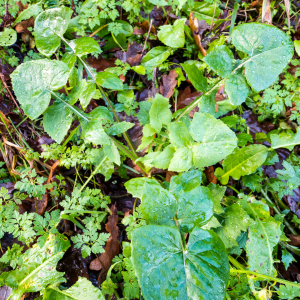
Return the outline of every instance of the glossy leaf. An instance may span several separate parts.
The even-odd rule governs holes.
[[[43,295],[43,300],[52,300],[56,299],[65,300],[81,300],[85,298],[91,300],[105,300],[105,299],[99,288],[94,287],[92,283],[87,279],[83,277],[78,277],[78,281],[68,289],[66,290],[61,290],[57,287],[53,286],[48,287],[45,291]]]
[[[232,30],[232,42],[237,49],[249,55],[249,59],[245,65],[245,77],[252,88],[256,91],[260,91],[269,87],[283,70],[293,56],[294,49],[292,41],[288,35],[276,27],[264,24],[251,23],[239,25]]]
[[[85,110],[88,105],[95,94],[96,92],[96,84],[92,81],[88,81],[85,89],[79,98],[81,106]]]
[[[177,150],[176,151],[172,159],[171,160],[168,170],[172,171],[181,172],[188,171],[193,165],[193,155],[192,150],[188,147],[182,147]]]
[[[250,92],[250,89],[245,78],[242,74],[234,73],[236,74],[231,75],[227,81],[225,83],[225,90],[231,104],[234,105],[241,105],[246,99]]]
[[[298,129],[296,133],[295,134],[292,130],[288,130],[285,132],[277,133],[273,134],[271,133],[270,135],[272,147],[274,149],[282,148],[286,148],[291,151],[294,147],[295,146],[300,144],[300,132]]]
[[[133,195],[133,196],[141,199],[143,194],[144,185],[147,183],[148,185],[152,184],[153,185],[160,186],[157,180],[149,178],[143,177],[139,178],[134,178],[128,181],[124,184],[126,189],[127,189],[127,192]]]
[[[230,175],[237,180],[242,176],[251,174],[259,167],[263,164],[267,157],[268,153],[268,148],[262,145],[251,145],[243,148],[237,149],[222,162],[223,170],[221,174],[220,179],[222,184],[227,184]]]
[[[14,44],[17,40],[17,32],[14,30],[10,28],[5,28],[3,32],[0,32],[0,46],[2,46],[6,47]]]
[[[97,83],[101,86],[108,89],[117,90],[123,90],[123,84],[119,77],[114,74],[107,72],[103,71],[105,72],[101,72],[97,73],[96,80]]]
[[[187,248],[183,253],[180,234],[177,228],[172,228],[164,226],[151,225],[135,229],[132,234],[132,258],[136,273],[140,283],[145,300],[177,300],[200,299],[224,299],[227,284],[229,277],[229,266],[227,254],[224,246],[222,242],[215,233],[197,228],[190,234],[189,241]]]
[[[186,20],[187,19],[183,18],[175,21],[173,25],[167,25],[161,26],[159,32],[157,33],[158,39],[166,45],[173,48],[179,48],[183,47],[185,43],[185,39],[184,26]]]
[[[213,49],[207,56],[203,59],[208,66],[221,77],[228,78],[233,70],[234,66],[234,57],[232,52],[227,46],[223,45]]]
[[[149,112],[150,119],[150,123],[151,125],[156,131],[158,133],[160,132],[163,125],[167,125],[171,122],[172,114],[169,108],[169,99],[166,98],[159,94],[156,94],[156,95],[152,102],[152,105]]]
[[[141,62],[141,64],[145,67],[151,67],[153,68],[159,65],[165,61],[169,56],[171,53],[171,49],[163,46],[157,46],[159,47],[152,48],[143,58]]]
[[[172,157],[174,156],[175,150],[174,146],[170,145],[168,145],[165,149],[156,156],[151,163],[154,166],[158,168],[165,169],[167,169],[170,164]]]
[[[54,282],[64,282],[65,280],[63,277],[64,273],[58,272],[56,270],[56,266],[58,262],[63,256],[65,252],[70,246],[68,239],[61,235],[55,236],[51,235],[49,239],[41,249],[36,243],[22,255],[22,265],[17,269],[9,272],[8,275],[4,273],[0,276],[7,276],[5,280],[5,284],[13,288],[10,299],[15,300],[19,300],[24,293],[29,292],[37,292],[42,290]]]
[[[196,167],[200,168],[213,165],[219,161],[223,159],[233,151],[237,143],[236,138],[234,132],[229,129],[222,121],[216,119],[209,114],[203,113],[196,113],[191,123],[189,130],[192,136],[199,144],[197,144],[192,148],[193,156],[193,162]]]
[[[49,9],[39,14],[35,21],[35,40],[37,49],[45,56],[50,56],[57,50],[61,43],[61,38],[67,29],[73,12],[70,8],[66,7],[55,8]]]
[[[129,122],[124,121],[115,124],[107,129],[107,133],[110,135],[117,135],[121,134],[125,132],[134,126],[134,124]]]
[[[67,65],[62,62],[54,60],[42,59],[41,60],[29,61],[24,63],[17,67],[15,71],[11,75],[14,92],[24,111],[31,119],[35,119],[41,115],[45,111],[49,104],[51,97],[51,91],[59,89],[66,84],[69,74],[69,69]]]
[[[198,67],[194,64],[190,64],[184,63],[186,64],[181,64],[188,77],[188,78],[196,89],[197,90],[201,92],[206,92],[208,86],[207,81],[207,80],[203,75],[203,71],[200,71]]]
[[[210,191],[213,197],[214,207],[214,213],[215,211],[218,215],[219,214],[225,211],[221,205],[221,201],[223,198],[225,194],[226,188],[225,186],[221,186],[217,184],[210,183],[207,187]]]
[[[194,141],[192,137],[188,131],[184,123],[180,122],[171,122],[169,126],[169,134],[170,142],[175,146],[178,148],[186,146],[192,146],[194,143]]]
[[[44,114],[43,121],[43,125],[45,130],[49,135],[52,138],[59,144],[62,142],[69,129],[71,126],[73,118],[73,113],[71,109],[64,103],[60,101],[57,101],[47,109]]]

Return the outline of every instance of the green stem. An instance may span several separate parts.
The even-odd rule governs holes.
[[[276,207],[276,206],[268,196],[266,192],[262,189],[261,188],[261,192],[270,206],[272,207],[277,214],[281,214],[280,210]],[[298,235],[296,231],[295,230],[285,218],[283,221],[286,226],[290,231],[292,234],[297,235]]]
[[[79,191],[79,192],[83,192],[82,191],[86,186],[95,174],[97,174],[97,173],[100,168],[106,157],[105,158],[104,157],[96,168],[91,174],[90,176],[84,184]]]
[[[300,289],[300,284],[292,282],[286,280],[273,277],[257,273],[252,271],[246,270],[234,269],[230,269],[230,273],[233,274],[243,274],[252,275],[262,279],[276,282],[295,287],[299,289]]]

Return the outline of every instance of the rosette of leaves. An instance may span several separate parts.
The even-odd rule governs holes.
[[[229,265],[227,253],[224,245],[220,238],[212,231],[200,228],[209,221],[213,214],[213,197],[209,189],[200,185],[201,181],[201,171],[191,171],[183,175],[171,177],[170,190],[165,189],[153,179],[143,178],[132,179],[125,184],[127,191],[136,197],[140,197],[142,202],[140,208],[147,225],[133,230],[132,235],[132,253],[133,265],[141,287],[143,295],[146,300],[173,299],[224,299],[229,275]],[[186,239],[187,232],[189,236],[187,243]],[[188,181],[189,176],[192,180]]]

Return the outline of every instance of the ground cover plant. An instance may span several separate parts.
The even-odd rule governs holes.
[[[298,1],[149,0],[145,1],[127,0],[116,1],[88,0],[57,1],[47,0],[0,0],[0,199],[0,292],[2,299],[143,299],[147,300],[216,299],[300,299],[300,201],[300,130],[300,6]]]

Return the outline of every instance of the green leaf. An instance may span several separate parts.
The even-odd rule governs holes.
[[[216,47],[213,50],[213,51],[208,54],[203,60],[210,68],[220,76],[226,78],[230,77],[232,70],[233,72],[234,64],[234,57],[232,52],[227,46],[223,45],[222,46]]]
[[[133,66],[131,69],[133,70],[137,73],[141,75],[145,75],[145,67],[140,65],[136,66]]]
[[[125,132],[134,126],[134,124],[129,122],[124,121],[115,124],[107,129],[108,136],[109,135],[117,135],[121,134]]]
[[[179,48],[183,47],[185,43],[185,39],[184,26],[186,20],[187,19],[183,18],[175,21],[173,25],[164,25],[160,27],[158,33],[157,32],[158,39],[166,45],[173,48]]]
[[[56,101],[45,111],[43,119],[43,125],[45,130],[49,135],[52,138],[59,144],[63,141],[64,138],[72,124],[73,116],[72,110],[64,103],[60,101]]]
[[[202,181],[202,172],[198,170],[190,170],[190,171],[182,173],[182,174],[174,176],[171,177],[170,185],[169,189],[171,193],[178,197],[179,193],[183,190],[183,191],[187,192],[201,185]]]
[[[249,269],[258,273],[270,276],[276,276],[276,271],[273,265],[274,264],[273,257],[273,249],[278,243],[280,239],[282,232],[280,228],[282,222],[276,221],[270,215],[269,209],[268,205],[260,201],[255,200],[251,200],[252,202],[247,202],[243,204],[244,209],[255,219],[255,222],[249,227],[249,231],[248,235],[249,239],[246,245],[246,253],[247,251]]]
[[[96,84],[92,81],[88,81],[84,91],[82,93],[80,97],[79,96],[80,103],[84,111],[86,108],[89,104],[94,95],[95,95],[96,91]]]
[[[29,61],[19,65],[11,75],[13,88],[18,100],[20,103],[25,113],[32,119],[36,119],[45,111],[49,104],[51,97],[51,91],[59,89],[67,83],[69,72],[68,66],[62,62],[54,60],[43,59],[39,60]]]
[[[300,41],[298,40],[294,40],[294,44],[295,50],[298,55],[299,57],[300,55]]]
[[[241,207],[238,203],[236,203],[226,208],[225,209],[225,214],[221,216],[223,220],[221,223],[222,227],[216,228],[216,232],[222,240],[226,248],[231,248],[238,245],[236,240],[240,235],[242,231],[247,231],[248,226],[250,225],[252,220],[248,215]]]
[[[258,92],[267,88],[273,83],[289,62],[293,55],[294,49],[292,41],[288,35],[274,26],[256,23],[249,23],[240,25],[234,28],[232,32],[232,42],[237,49],[249,55],[249,58],[245,66],[245,76],[248,82],[253,89]]]
[[[35,21],[35,38],[36,46],[39,52],[48,57],[52,55],[59,47],[61,43],[61,39],[63,35],[67,29],[73,12],[70,8],[66,7],[55,8],[49,9],[39,14]]]
[[[149,178],[143,177],[141,178],[134,178],[128,181],[124,184],[126,189],[127,189],[128,193],[132,194],[133,196],[141,199],[143,194],[144,185],[147,183],[148,185],[152,184],[158,186],[160,186],[157,180]]]
[[[143,217],[148,224],[157,225],[162,225],[175,226],[174,219],[177,209],[177,205],[175,197],[168,191],[159,185],[155,184],[149,184],[145,182],[142,195],[141,200],[140,210],[142,211]]]
[[[224,210],[220,203],[223,198],[225,194],[226,188],[225,186],[221,186],[217,184],[210,183],[207,187],[210,190],[213,197],[214,207],[214,212],[218,214],[223,213],[224,211]]]
[[[227,184],[230,175],[231,177],[237,180],[240,179],[241,176],[248,175],[255,172],[255,170],[263,164],[267,157],[268,153],[268,148],[262,145],[251,145],[240,149],[237,149],[224,160],[222,165],[223,167],[223,171],[220,178],[222,184]]]
[[[182,147],[177,150],[176,151],[171,161],[168,169],[171,171],[181,172],[188,171],[193,165],[193,155],[192,150],[188,147]]]
[[[158,153],[151,163],[151,164],[157,168],[163,169],[167,169],[173,156],[174,156],[175,150],[175,149],[172,145],[168,145],[162,152]],[[154,153],[156,153],[155,151]]]
[[[111,143],[109,136],[106,133],[103,126],[103,122],[108,120],[112,121],[111,115],[106,107],[99,106],[91,112],[89,114],[85,114],[87,117],[87,119],[80,118],[81,122],[82,130],[82,135],[83,139],[87,142],[90,142],[96,145],[110,145]]]
[[[111,143],[111,145],[104,145],[103,147],[105,155],[109,158],[110,161],[117,164],[118,165],[122,164],[121,163],[120,155],[117,146],[114,144],[116,143]]]
[[[236,137],[233,131],[230,130],[228,126],[223,123],[222,121],[215,119],[212,115],[204,113],[196,113],[191,123],[190,128],[190,132],[193,138],[199,143],[192,147],[193,157],[193,162],[196,167],[200,168],[213,165],[223,159],[233,151],[237,144]]]
[[[135,270],[140,283],[145,300],[176,300],[199,299],[224,299],[229,275],[229,268],[228,257],[224,246],[222,242],[215,233],[198,228],[196,228],[190,235],[187,248],[183,253],[180,232],[175,228],[163,226],[150,225],[135,229],[132,234],[132,257]]]
[[[82,37],[71,41],[69,44],[76,56],[80,57],[91,53],[94,52],[96,52],[100,50],[100,48],[97,42],[93,38],[89,37]]]
[[[171,122],[172,116],[172,114],[169,108],[170,107],[169,100],[161,95],[160,94],[156,94],[154,99],[153,100],[152,105],[149,112],[150,119],[150,123],[151,125],[156,131],[158,134],[161,130],[162,128],[162,124],[167,125]]]
[[[170,142],[178,148],[186,146],[193,146],[194,142],[194,141],[192,137],[188,131],[184,123],[180,122],[171,122],[169,126],[169,136]]]
[[[162,46],[158,46],[151,49],[143,58],[141,62],[141,64],[145,67],[152,67],[152,68],[156,67],[162,63],[168,58],[171,53],[171,48],[166,47]]]
[[[76,86],[72,88],[71,92],[69,94],[66,98],[66,102],[71,105],[74,105],[81,96],[85,90],[87,86],[87,83],[85,79],[82,79]]]
[[[208,95],[203,95],[200,100],[198,104],[200,114],[201,113],[206,113],[211,115],[214,116],[216,109],[215,97],[217,92],[217,89],[216,89],[213,91]]]
[[[57,287],[53,286],[48,287],[45,291],[43,295],[43,300],[52,300],[56,299],[65,300],[81,300],[85,298],[91,300],[105,300],[105,299],[99,288],[94,287],[92,283],[87,279],[83,277],[78,277],[78,281],[68,289],[66,290],[61,290]]]
[[[210,25],[213,21],[213,20],[217,20],[222,11],[220,8],[213,3],[201,2],[194,2],[194,7],[190,10],[193,11],[194,11],[194,17],[198,19],[199,21],[203,20],[207,21],[205,22]]]
[[[183,63],[185,64],[181,64],[189,79],[192,83],[193,85],[196,89],[197,90],[201,92],[206,92],[208,86],[207,81],[207,79],[203,76],[203,72],[199,70],[199,68],[195,65],[197,64],[191,64]]]
[[[275,149],[282,148],[286,148],[291,151],[294,147],[295,146],[300,144],[300,130],[297,129],[297,132],[295,133],[291,130],[284,131],[278,134],[279,133],[270,134],[272,148]]]
[[[150,118],[149,114],[152,104],[152,103],[148,101],[144,101],[139,103],[140,109],[137,115],[138,120],[139,120],[142,125],[145,125],[150,123]]]
[[[96,78],[96,82],[101,86],[108,89],[117,90],[123,90],[123,84],[122,82],[117,75],[113,74],[109,72],[103,71],[105,72],[101,72],[97,73]]]
[[[28,19],[32,17],[36,17],[37,15],[43,11],[43,2],[41,1],[35,4],[29,5],[28,8],[27,8],[19,13],[18,16],[14,22],[14,25],[24,20]]]
[[[281,260],[284,265],[286,270],[287,270],[289,266],[293,261],[296,262],[296,261],[292,254],[290,254],[284,247],[282,250],[282,255]]]
[[[1,277],[6,275],[5,284],[13,288],[13,290],[10,296],[12,300],[19,300],[24,293],[29,292],[37,292],[42,290],[54,282],[64,282],[65,280],[63,277],[64,273],[58,272],[56,270],[56,266],[58,262],[63,256],[66,250],[70,247],[70,243],[68,239],[62,235],[52,236],[51,235],[45,245],[41,248],[36,244],[29,249],[22,255],[23,262],[19,269],[7,273],[2,273]]]
[[[236,74],[231,75],[227,81],[226,79],[225,86],[225,90],[231,104],[234,105],[241,105],[246,99],[250,92],[250,89],[245,78],[242,74],[234,73]]]
[[[98,172],[105,176],[105,181],[109,180],[111,177],[114,171],[114,165],[111,161],[106,155],[104,149],[103,148],[99,149],[94,149],[94,150],[91,154],[90,160],[94,162],[95,167],[98,167],[100,164],[100,168],[98,170]]]
[[[4,47],[12,45],[17,41],[17,35],[16,31],[10,28],[5,28],[3,32],[0,32],[0,46],[4,46]]]
[[[278,292],[278,295],[280,299],[283,299],[292,300],[298,297],[300,297],[300,287],[298,290],[295,286],[285,285],[280,285]]]
[[[200,227],[206,224],[210,220],[213,215],[213,197],[210,191],[207,187],[199,186],[187,192],[183,190],[179,193],[178,197],[178,206],[177,221],[181,232],[188,233],[192,231],[196,226]]]

